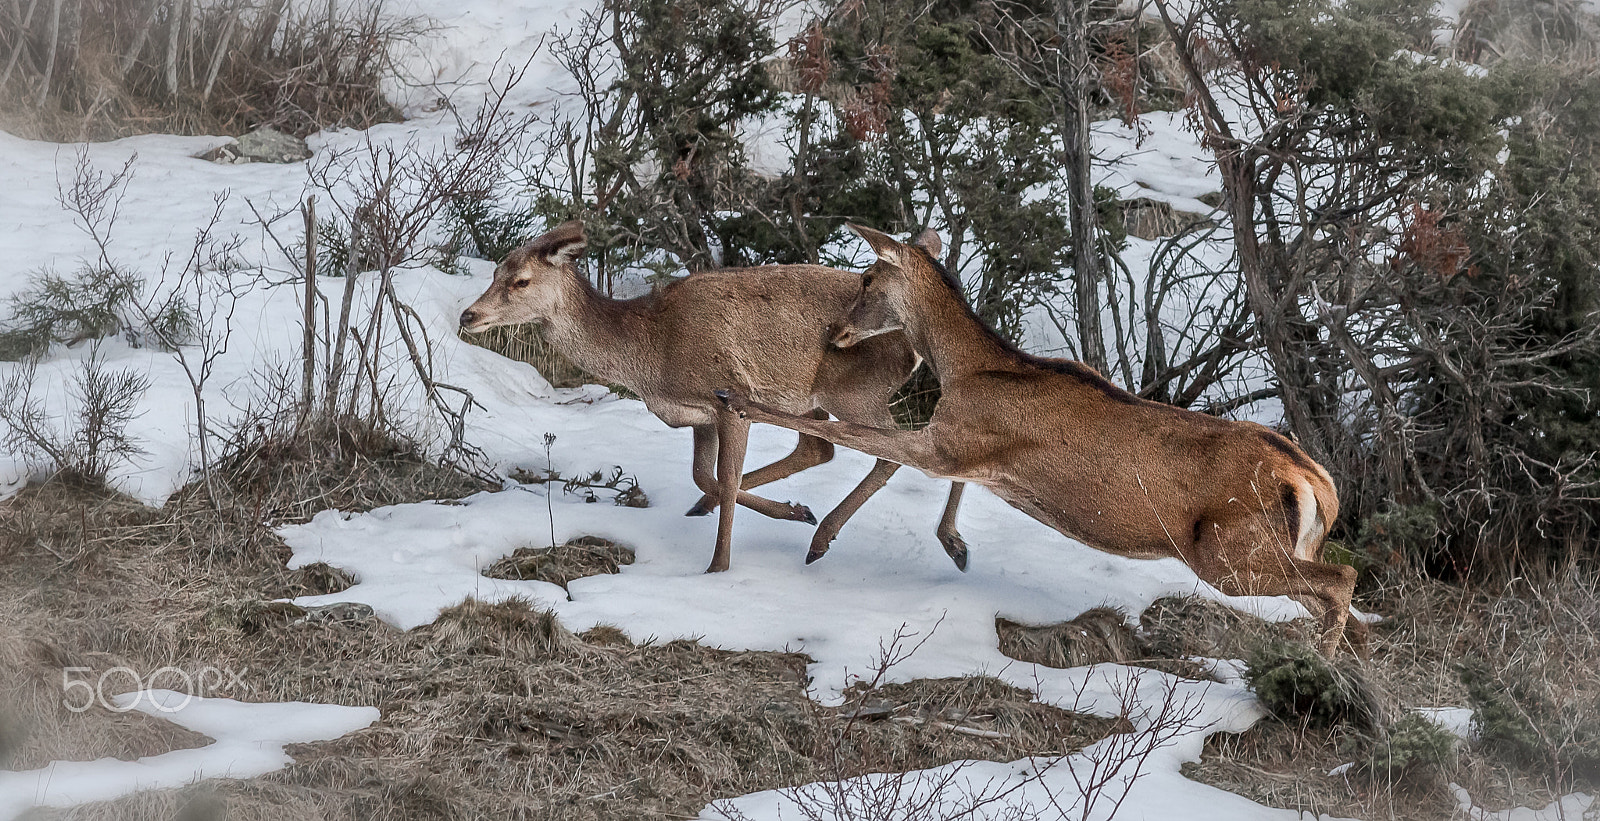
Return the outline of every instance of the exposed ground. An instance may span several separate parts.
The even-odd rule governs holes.
[[[58,759],[133,758],[204,745],[208,739],[138,713],[70,712],[61,668],[85,666],[88,681],[113,668],[242,671],[243,684],[205,693],[254,700],[300,700],[380,707],[381,722],[337,741],[291,747],[296,762],[278,773],[245,781],[210,781],[185,790],[156,791],[69,811],[37,810],[28,818],[187,819],[662,818],[691,817],[716,798],[874,771],[904,771],[967,758],[1002,760],[1070,752],[1113,731],[1116,723],[1041,705],[1029,693],[987,678],[923,681],[857,694],[844,709],[825,708],[807,698],[806,658],[795,654],[722,651],[683,641],[634,645],[618,630],[600,627],[578,636],[522,601],[491,605],[468,600],[423,629],[400,632],[357,608],[309,617],[297,607],[269,604],[274,598],[337,591],[351,580],[326,565],[286,571],[287,550],[261,522],[298,518],[320,506],[356,510],[404,500],[461,495],[477,488],[470,480],[429,468],[396,446],[377,459],[306,461],[304,449],[270,447],[234,464],[218,514],[193,487],[157,511],[105,491],[58,482],[31,488],[3,503],[0,576],[0,766],[28,770]],[[628,562],[627,549],[597,542],[571,544],[497,569],[565,580]]]
[[[471,480],[426,466],[398,444],[352,460],[307,460],[305,448],[261,448],[234,462],[218,513],[194,487],[158,511],[101,490],[58,482],[32,488],[4,503],[0,571],[0,766],[29,770],[56,759],[135,758],[208,743],[204,737],[137,713],[69,712],[61,668],[87,667],[91,679],[114,667],[242,670],[244,687],[209,693],[253,700],[303,700],[380,707],[381,722],[337,741],[291,747],[296,762],[278,773],[245,781],[214,781],[66,811],[38,810],[29,818],[688,818],[714,799],[867,772],[905,771],[968,758],[1002,760],[1069,752],[1117,730],[1118,724],[1039,704],[1026,692],[985,677],[916,682],[855,691],[844,709],[823,708],[807,697],[806,658],[796,654],[722,651],[683,641],[638,645],[606,626],[577,635],[522,601],[491,605],[468,600],[425,628],[400,632],[358,608],[319,615],[268,602],[274,598],[337,591],[353,580],[324,564],[286,571],[288,551],[262,523],[300,517],[319,507],[359,509],[406,500],[464,494],[478,488]],[[1368,606],[1388,613],[1367,661],[1344,660],[1393,718],[1409,707],[1467,704],[1458,662],[1478,657],[1492,670],[1517,670],[1548,683],[1559,705],[1600,694],[1600,598],[1591,582],[1475,592],[1392,573],[1390,584],[1369,594]],[[1240,736],[1216,735],[1186,775],[1273,806],[1368,819],[1461,818],[1447,782],[1462,783],[1485,807],[1541,806],[1588,777],[1463,744],[1454,765],[1389,775],[1328,771],[1371,754],[1373,732],[1268,718]],[[1205,670],[1186,656],[1246,657],[1265,643],[1294,637],[1300,626],[1267,624],[1200,599],[1162,599],[1133,630],[1115,610],[1093,610],[1071,623],[1039,627],[1000,622],[1002,648],[1012,657],[1057,666],[1119,660],[1199,677]],[[587,538],[510,558],[485,572],[562,582],[631,562],[627,547]]]

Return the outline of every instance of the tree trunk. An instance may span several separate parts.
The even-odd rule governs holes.
[[[1056,81],[1062,97],[1060,109],[1064,164],[1068,180],[1069,208],[1073,242],[1073,261],[1080,358],[1086,364],[1103,373],[1108,369],[1102,327],[1100,285],[1104,278],[1104,265],[1100,256],[1098,224],[1091,173],[1092,151],[1089,132],[1088,100],[1092,78],[1087,44],[1088,0],[1056,0],[1056,27],[1062,41],[1062,64],[1058,65]]]
[[[168,40],[164,64],[164,77],[168,98],[176,99],[179,91],[178,64],[178,56],[181,35],[186,8],[183,0],[169,0]]]
[[[315,364],[317,339],[315,305],[317,293],[316,280],[316,260],[317,244],[315,206],[315,196],[309,196],[306,201],[304,209],[305,243],[302,368],[302,405],[301,412],[303,417],[311,413],[314,405],[316,368]]]
[[[48,31],[48,49],[43,70],[43,77],[37,102],[37,107],[42,108],[47,101],[56,62],[61,30],[61,16],[63,0],[54,0]]]

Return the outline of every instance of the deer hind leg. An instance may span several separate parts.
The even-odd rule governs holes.
[[[744,474],[740,487],[747,490],[780,480],[796,473],[829,462],[834,456],[834,446],[827,440],[801,433],[795,448],[790,454],[766,466]],[[684,515],[691,516],[702,516],[711,514],[718,506],[718,494],[708,492]],[[826,412],[819,409],[811,412],[812,418],[827,419]]]
[[[708,498],[712,500],[710,509],[697,513],[698,504],[686,515],[706,515],[719,506],[718,501],[722,492],[716,472],[722,444],[715,425],[694,426],[694,453],[692,463],[692,476],[696,485],[705,495],[701,501]],[[746,492],[741,489],[737,496],[737,503],[771,518],[799,521],[811,524],[816,524],[815,517],[807,506],[794,503],[775,501]],[[739,451],[742,462],[745,447],[740,445]],[[741,488],[745,486],[741,480]]]
[[[825,554],[843,526],[866,501],[886,484],[889,479],[899,468],[898,464],[880,458],[869,473],[822,521],[814,535],[805,561],[808,565],[818,560]]]
[[[961,482],[952,482],[947,501],[936,532],[939,541],[960,571],[966,572],[968,568],[968,549],[956,526],[956,521],[965,484]]]
[[[952,476],[957,467],[940,452],[934,441],[933,426],[917,431],[877,428],[850,422],[821,420],[786,413],[770,407],[749,401],[741,395],[727,390],[720,390],[715,393],[728,409],[751,421],[784,427],[815,436],[878,458],[914,467],[938,475]]]
[[[898,467],[896,463],[880,458],[873,470],[824,520],[814,537],[807,558],[808,564],[822,557],[846,521],[873,495],[882,488]],[[827,407],[842,419],[863,420],[881,429],[895,429],[895,421],[886,399],[874,400],[870,393],[858,392],[830,398]],[[956,528],[956,518],[964,485],[959,482],[954,482],[936,533],[940,543],[959,569],[964,572],[968,562],[967,547]],[[825,415],[814,417],[826,420]]]
[[[720,512],[714,555],[706,573],[726,571],[730,565],[732,529],[736,507],[741,504],[773,518],[790,519],[816,523],[810,511],[802,505],[774,502],[740,490],[743,461],[747,448],[750,422],[736,414],[723,412],[717,414],[716,434],[717,438],[716,457],[717,473],[715,485],[720,495]]]
[[[1270,535],[1246,531],[1243,538],[1226,539],[1220,528],[1203,528],[1204,535],[1184,557],[1197,574],[1228,595],[1286,595],[1301,601],[1314,602],[1313,612],[1319,609],[1322,627],[1319,648],[1326,657],[1336,655],[1346,630],[1356,579],[1356,571],[1352,567],[1294,558],[1279,548]],[[1358,621],[1351,624],[1351,642],[1359,650],[1364,644],[1366,625]]]

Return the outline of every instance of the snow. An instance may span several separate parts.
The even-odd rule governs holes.
[[[1450,786],[1464,815],[1471,821],[1579,821],[1590,817],[1588,810],[1595,805],[1596,797],[1583,793],[1573,793],[1552,802],[1542,809],[1518,808],[1497,812],[1490,812],[1477,806],[1466,789],[1452,782]]]
[[[284,749],[286,745],[335,739],[373,724],[380,718],[377,708],[352,707],[298,702],[276,703],[247,703],[224,698],[205,698],[168,690],[147,690],[120,695],[113,699],[118,709],[136,709],[215,739],[210,745],[127,761],[110,758],[84,762],[56,761],[41,769],[20,772],[0,771],[0,821],[7,821],[34,807],[68,807],[84,803],[111,800],[138,791],[177,788],[208,778],[246,779],[278,770],[292,761]]]
[[[1105,162],[1094,167],[1095,185],[1115,189],[1121,199],[1146,198],[1167,203],[1177,210],[1205,215],[1214,211],[1213,207],[1201,201],[1198,197],[1219,192],[1221,185],[1214,166],[1185,123],[1183,111],[1153,111],[1141,117],[1141,128],[1135,128],[1115,119],[1094,123],[1090,128],[1096,156]]]
[[[1477,740],[1478,734],[1474,722],[1474,712],[1471,708],[1455,707],[1429,707],[1425,708],[1414,708],[1414,712],[1426,718],[1437,726],[1466,741]]]
[[[552,465],[566,475],[617,465],[636,477],[654,503],[647,509],[621,508],[559,495],[547,502],[542,490],[515,489],[475,495],[459,502],[398,505],[351,517],[335,510],[278,531],[294,552],[290,567],[323,561],[351,571],[360,582],[342,593],[296,599],[302,606],[345,600],[370,604],[379,616],[404,629],[427,623],[469,594],[490,602],[520,595],[554,611],[574,630],[611,623],[635,637],[700,638],[707,643],[738,649],[803,650],[813,657],[819,695],[831,700],[849,683],[845,671],[868,670],[880,640],[902,625],[932,638],[898,673],[904,679],[987,671],[1031,683],[1035,670],[1012,662],[996,650],[995,616],[1031,623],[1054,623],[1105,604],[1136,615],[1161,596],[1199,594],[1275,620],[1305,616],[1305,608],[1288,598],[1224,597],[1176,560],[1125,560],[1082,546],[1033,521],[981,489],[969,491],[959,520],[972,550],[969,573],[958,573],[932,535],[948,485],[904,469],[849,522],[825,559],[809,567],[802,563],[811,528],[742,511],[736,520],[733,568],[727,573],[706,575],[717,519],[682,516],[700,495],[689,479],[690,433],[665,428],[637,402],[606,398],[593,401],[593,388],[555,402],[529,400],[516,413],[528,447],[555,431]],[[556,542],[589,533],[634,546],[638,560],[620,573],[570,582],[571,595],[551,583],[486,579],[481,570],[518,547],[548,545],[553,514]],[[820,514],[841,498],[872,466],[869,458],[842,450],[833,462],[766,488],[770,497],[805,502]],[[793,446],[793,434],[757,426],[748,465],[774,460]],[[543,467],[543,451],[523,464]]]

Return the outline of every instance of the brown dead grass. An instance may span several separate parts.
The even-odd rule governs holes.
[[[1246,615],[1214,601],[1192,596],[1160,598],[1141,615],[1136,630],[1122,610],[1105,607],[1093,608],[1068,621],[1049,625],[1029,625],[997,617],[996,622],[1000,652],[1017,660],[1061,669],[1103,663],[1114,663],[1146,667],[1179,676],[1198,679],[1212,679],[1206,667],[1194,658],[1244,658],[1255,645],[1270,640],[1305,640],[1310,636],[1307,625],[1296,623],[1272,624]]]
[[[296,2],[279,8],[288,13],[271,17],[275,0],[241,0],[235,3],[174,6],[187,17],[181,38],[169,44],[178,47],[178,89],[167,89],[163,62],[167,55],[169,23],[163,18],[141,39],[137,33],[156,7],[122,0],[85,0],[65,12],[82,20],[77,41],[51,50],[51,15],[33,14],[30,30],[0,30],[0,52],[11,55],[20,38],[31,42],[0,92],[0,128],[26,138],[59,141],[106,140],[147,133],[240,135],[262,125],[303,136],[326,127],[366,128],[379,123],[400,121],[400,112],[382,96],[381,84],[395,76],[394,51],[432,29],[428,21],[388,14],[379,0],[331,5]],[[57,58],[47,93],[41,94],[43,54]],[[204,88],[211,61],[220,59],[209,96]]]
[[[1386,622],[1373,626],[1369,657],[1353,665],[1381,701],[1390,722],[1414,707],[1471,706],[1459,672],[1463,660],[1479,660],[1504,687],[1533,681],[1547,693],[1551,710],[1581,713],[1585,704],[1600,705],[1600,585],[1591,574],[1576,569],[1538,586],[1519,581],[1500,589],[1473,589],[1431,580],[1415,572],[1395,570],[1362,605],[1385,614]],[[1595,790],[1594,776],[1561,767],[1554,750],[1564,739],[1551,737],[1552,753],[1547,762],[1521,760],[1488,743],[1462,743],[1457,765],[1445,771],[1426,770],[1399,775],[1363,774],[1359,767],[1372,750],[1373,740],[1345,727],[1320,728],[1267,718],[1242,735],[1213,735],[1200,762],[1185,766],[1185,775],[1272,806],[1339,817],[1409,821],[1444,821],[1463,817],[1447,784],[1462,784],[1479,805],[1494,812],[1520,806],[1541,807],[1572,790]],[[1180,634],[1249,635],[1250,629],[1224,630],[1222,625],[1248,618],[1236,614],[1196,620],[1190,611]],[[1339,776],[1328,776],[1330,769],[1355,761],[1359,768]],[[1164,618],[1153,609],[1145,618]],[[1553,715],[1541,719],[1558,724]]]
[[[150,792],[66,811],[36,810],[31,819],[449,819],[453,818],[578,819],[685,818],[717,798],[867,772],[918,769],[966,758],[1004,760],[1069,751],[1110,731],[1112,725],[1036,704],[1030,694],[986,679],[921,682],[861,695],[861,702],[891,705],[884,718],[854,720],[809,700],[805,657],[788,653],[726,652],[687,642],[635,644],[613,627],[573,635],[552,616],[521,601],[461,603],[430,625],[405,633],[356,610],[340,619],[313,620],[269,602],[272,598],[338,589],[352,580],[327,567],[285,571],[288,550],[259,522],[331,506],[353,509],[473,485],[406,458],[295,466],[304,455],[258,450],[235,464],[221,515],[193,488],[156,512],[112,494],[55,486],[32,488],[2,504],[12,524],[0,539],[0,752],[13,767],[60,759],[149,755],[205,743],[205,739],[135,714],[63,714],[61,665],[86,666],[90,678],[119,665],[147,672],[166,665],[193,672],[209,666],[244,672],[245,689],[206,692],[257,701],[298,700],[380,707],[379,724],[336,741],[290,748],[296,762],[278,773],[243,781],[210,781],[189,789]],[[625,560],[625,549],[579,544],[586,558],[562,563],[559,579]]]
[[[462,340],[495,352],[512,359],[530,364],[556,388],[570,388],[590,384],[600,384],[600,380],[585,371],[555,349],[545,338],[539,324],[497,326],[480,333],[460,332],[459,336]]]
[[[559,546],[539,548],[523,547],[496,562],[482,573],[486,577],[511,580],[542,580],[565,587],[574,579],[600,574],[615,574],[620,572],[620,567],[634,563],[635,555],[631,548],[594,536],[580,536]]]

